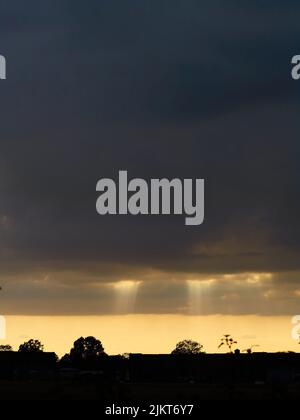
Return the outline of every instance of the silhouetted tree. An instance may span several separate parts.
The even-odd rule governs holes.
[[[61,357],[60,362],[61,363],[65,365],[67,365],[71,363],[70,354],[68,353],[66,354],[65,355]]]
[[[24,343],[19,346],[19,352],[28,353],[34,353],[43,352],[44,348],[44,347],[40,341],[32,339]]]
[[[12,346],[8,345],[0,345],[0,352],[10,351],[14,351],[13,350]]]
[[[70,360],[72,361],[87,360],[91,361],[96,359],[101,356],[105,355],[104,348],[101,343],[102,342],[91,336],[84,338],[82,337],[75,341],[70,353]]]
[[[184,354],[189,355],[194,354],[198,354],[202,353],[203,345],[195,341],[191,340],[185,340],[181,341],[176,344],[176,348],[173,350],[171,354]]]
[[[220,343],[218,347],[219,348],[220,348],[224,345],[228,347],[230,353],[232,353],[233,346],[238,342],[234,340],[231,335],[227,334],[225,334],[221,339]]]
[[[249,354],[252,354],[253,353],[253,349],[256,347],[259,347],[259,345],[253,345],[248,348],[243,350],[243,352],[245,352]]]

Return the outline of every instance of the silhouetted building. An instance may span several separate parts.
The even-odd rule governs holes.
[[[218,384],[239,383],[249,383],[253,384],[277,382],[284,382],[295,383],[300,382],[300,354],[278,353],[274,354],[264,353],[245,354],[237,353],[235,354],[210,354],[188,355],[151,355],[131,354],[128,360],[124,364],[126,372],[122,377],[127,377],[129,381],[136,382],[192,382]]]

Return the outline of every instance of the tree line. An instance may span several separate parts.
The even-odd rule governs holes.
[[[83,360],[91,360],[107,356],[107,355],[101,341],[91,336],[87,337],[79,337],[74,343],[69,353],[65,354],[60,361],[69,362]],[[190,339],[186,339],[177,343],[171,354],[176,355],[195,355],[204,353],[204,346],[198,342]],[[23,353],[38,353],[44,351],[44,346],[38,339],[30,339],[19,346],[18,352]],[[237,350],[237,346],[238,342],[229,334],[225,334],[221,337],[218,349],[222,347],[226,348],[228,353],[232,353]],[[9,351],[14,351],[11,345],[0,345],[0,352]],[[253,345],[243,351],[243,352],[252,353],[254,348],[259,346],[257,345]]]

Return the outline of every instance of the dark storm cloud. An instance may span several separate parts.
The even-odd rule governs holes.
[[[294,1],[250,2],[218,1],[90,1],[86,4],[80,1],[23,2],[15,1],[3,2],[0,15],[1,51],[8,60],[8,80],[0,85],[1,127],[0,186],[0,254],[2,275],[13,283],[23,273],[24,312],[31,298],[44,295],[42,290],[49,292],[49,307],[55,296],[62,301],[59,285],[66,285],[70,297],[77,299],[73,284],[92,295],[95,283],[113,282],[125,278],[144,279],[154,289],[157,280],[205,273],[284,272],[299,270],[300,227],[298,216],[300,210],[299,191],[299,86],[290,77],[290,58],[298,52],[300,5]],[[202,177],[206,179],[206,219],[204,225],[195,228],[185,227],[181,217],[99,217],[95,210],[95,184],[100,177],[116,177],[119,169],[127,169],[131,177]],[[174,287],[172,303],[166,311],[182,307],[180,288]],[[162,311],[161,306],[145,294],[140,299],[150,311]],[[51,278],[42,289],[36,284],[47,275]],[[239,312],[239,305],[235,302],[232,312]],[[165,288],[161,300],[171,293]],[[285,282],[284,274],[276,287]],[[31,274],[37,283],[28,280]]]

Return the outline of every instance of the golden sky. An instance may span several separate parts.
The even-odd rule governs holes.
[[[7,336],[5,340],[1,340],[0,344],[9,343],[17,349],[19,344],[31,338],[38,338],[44,343],[46,351],[54,351],[60,356],[69,351],[73,343],[78,337],[92,335],[101,340],[108,354],[121,354],[126,352],[159,353],[169,353],[178,341],[188,338],[199,341],[203,345],[206,352],[218,352],[219,338],[226,333],[230,333],[238,342],[241,351],[253,345],[260,344],[256,351],[299,351],[300,345],[291,337],[292,325],[290,316],[223,316],[219,315],[205,316],[179,315],[116,315],[114,316],[11,316],[6,317],[7,325]]]

